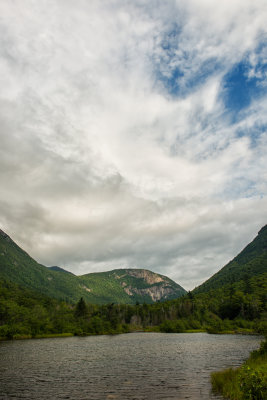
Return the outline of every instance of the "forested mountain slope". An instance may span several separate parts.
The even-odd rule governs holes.
[[[40,335],[69,334],[92,334],[119,333],[138,330],[149,330],[167,332],[181,332],[193,330],[202,330],[214,333],[236,332],[247,333],[257,332],[263,334],[267,332],[267,273],[264,268],[265,240],[266,229],[262,229],[255,240],[238,256],[233,260],[238,270],[250,263],[250,269],[241,272],[237,280],[220,280],[221,286],[197,293],[193,292],[169,301],[140,304],[146,299],[153,301],[165,291],[166,295],[171,296],[172,281],[161,275],[142,269],[123,269],[77,277],[62,270],[54,271],[38,264],[25,253],[5,234],[1,231],[0,244],[0,275],[0,338],[33,337]],[[70,296],[77,296],[76,306],[50,298],[41,293],[50,291],[62,296],[66,294],[66,286],[70,291]],[[21,287],[14,283],[15,279],[22,282]],[[10,276],[14,281],[3,278],[4,275]],[[173,288],[182,291],[178,284]],[[30,290],[33,285],[36,291]],[[36,288],[39,283],[38,294]],[[118,299],[117,303],[111,299]],[[260,263],[254,262],[261,259]]]
[[[93,273],[80,276],[76,276],[60,268],[48,268],[39,264],[23,250],[4,232],[0,229],[0,277],[6,280],[55,298],[71,302],[76,302],[82,297],[87,301],[95,304],[116,303],[134,304],[137,302],[143,303],[144,302],[149,303],[176,298],[187,292],[178,284],[166,277],[143,269],[123,269],[100,273]]]
[[[193,291],[195,293],[209,292],[208,291],[241,281],[247,281],[253,277],[267,272],[267,225],[265,225],[258,233],[257,237],[240,252],[235,258],[205,282]]]

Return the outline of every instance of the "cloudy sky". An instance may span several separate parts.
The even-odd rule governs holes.
[[[146,268],[169,276],[187,289],[192,289],[218,270],[244,247],[267,221],[267,160],[267,0],[161,0],[0,0],[0,227],[37,260],[46,265],[58,265],[78,274],[127,267]]]

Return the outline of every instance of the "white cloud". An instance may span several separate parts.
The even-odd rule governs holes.
[[[2,1],[0,5],[0,71],[1,87],[0,134],[1,226],[37,259],[45,264],[59,264],[80,273],[125,266],[146,267],[170,276],[189,289],[208,277],[238,252],[266,221],[266,134],[263,128],[266,123],[266,96],[254,100],[238,121],[233,123],[226,112],[222,98],[222,77],[246,56],[252,67],[258,60],[257,49],[266,29],[267,6],[265,1],[236,1],[217,3],[210,1],[170,1],[153,3],[116,1],[27,1]],[[167,82],[176,68],[179,72],[177,95],[171,94]]]

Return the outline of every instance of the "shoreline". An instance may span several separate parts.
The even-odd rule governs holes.
[[[57,333],[39,334],[34,336],[25,334],[26,335],[15,335],[11,338],[4,337],[0,337],[0,341],[24,340],[37,339],[55,338],[76,337],[102,336],[129,334],[130,333],[172,333],[179,334],[184,333],[182,334],[193,333],[203,333],[221,335],[245,335],[262,336],[261,334],[255,331],[242,329],[243,330],[229,331],[215,332],[211,332],[205,329],[195,329],[186,330],[182,332],[163,332],[158,329],[158,327],[154,327],[157,329],[134,329],[127,332],[114,332],[95,334],[97,333],[91,333],[77,334],[68,332],[62,333]]]
[[[226,399],[233,400],[241,400],[245,398],[249,400],[255,400],[253,399],[263,400],[267,398],[267,337],[262,341],[258,350],[252,351],[249,357],[244,361],[240,367],[234,368],[229,368],[211,373],[211,383],[213,392],[222,396]]]

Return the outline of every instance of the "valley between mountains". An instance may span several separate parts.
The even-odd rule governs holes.
[[[46,267],[39,264],[15,243],[4,231],[0,231],[0,337],[6,338],[27,337],[37,337],[41,335],[90,334],[119,333],[140,330],[175,332],[194,331],[198,330],[212,332],[254,332],[265,333],[267,325],[267,225],[265,225],[252,242],[247,245],[241,253],[209,279],[191,292],[187,293],[181,286],[165,276],[143,269],[119,269],[111,271],[77,276],[59,267]]]

